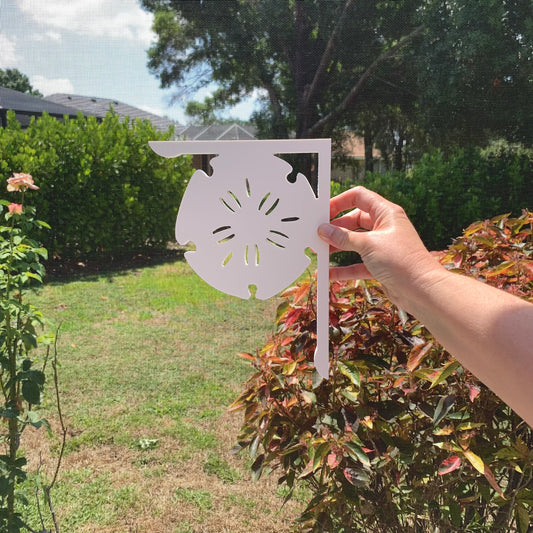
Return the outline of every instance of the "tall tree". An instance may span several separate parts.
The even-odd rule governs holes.
[[[286,137],[293,131],[298,138],[326,136],[343,123],[356,106],[363,101],[365,89],[371,82],[377,86],[394,72],[396,77],[401,71],[402,51],[422,30],[415,17],[420,1],[410,0],[381,1],[365,0],[141,0],[143,7],[155,13],[154,28],[158,40],[149,51],[149,67],[160,79],[164,87],[188,85],[189,90],[214,81],[219,87],[223,102],[233,102],[259,88],[265,95],[269,127],[268,136]]]
[[[155,14],[154,27],[158,39],[149,51],[149,67],[160,79],[163,86],[193,91],[212,82],[218,87],[217,104],[228,105],[257,90],[263,95],[263,108],[253,117],[264,136],[285,138],[294,133],[299,138],[333,136],[344,127],[360,132],[370,144],[380,142],[397,168],[406,163],[406,153],[417,154],[429,139],[434,145],[480,144],[496,136],[533,144],[533,0],[359,0],[140,0],[143,6]]]
[[[8,88],[35,96],[42,97],[42,94],[31,86],[29,78],[17,69],[6,69],[4,70],[0,69],[0,87]]]
[[[428,31],[415,58],[419,80],[420,107],[424,112],[419,118],[429,128],[434,128],[439,136],[463,143],[481,143],[490,136],[498,135],[514,141],[519,141],[529,144],[533,143],[533,0],[449,0],[445,2],[431,1],[421,13]]]

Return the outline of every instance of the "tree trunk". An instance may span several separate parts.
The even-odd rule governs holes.
[[[373,144],[373,138],[372,131],[370,127],[366,127],[364,131],[364,141],[365,163],[365,172],[374,172]]]
[[[398,140],[395,144],[393,156],[393,166],[394,170],[398,170],[399,171],[403,170],[403,148],[404,140],[403,135],[399,134]]]

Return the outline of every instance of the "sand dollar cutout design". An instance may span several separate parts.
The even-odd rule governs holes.
[[[176,221],[176,237],[179,244],[194,243],[195,249],[184,255],[195,272],[209,284],[223,292],[246,299],[252,295],[251,286],[255,287],[255,296],[264,299],[274,296],[296,280],[309,265],[310,260],[305,251],[311,247],[317,254],[317,348],[315,354],[315,365],[321,376],[327,378],[329,367],[328,353],[329,295],[328,273],[329,263],[329,247],[316,235],[319,224],[329,221],[330,140],[325,139],[310,140],[232,141],[162,141],[149,143],[153,150],[164,157],[175,157],[182,154],[219,154],[210,161],[213,171],[211,177],[199,169],[194,173],[183,196]],[[287,180],[293,169],[291,165],[276,155],[285,153],[318,153],[319,195],[315,195],[305,176],[299,173],[294,181]]]
[[[305,177],[301,173],[293,184],[286,179],[292,168],[288,163],[274,156],[256,151],[253,165],[237,169],[225,153],[212,160],[213,173],[210,177],[200,170],[193,175],[183,198],[176,222],[176,234],[179,244],[194,243],[197,250],[186,253],[186,259],[197,274],[214,287],[222,291],[245,299],[250,297],[250,286],[256,286],[256,296],[261,299],[269,298],[287,287],[308,267],[310,261],[304,251],[309,245],[310,229],[316,226],[310,205],[317,201]]]

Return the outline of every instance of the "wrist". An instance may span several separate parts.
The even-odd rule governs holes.
[[[453,274],[441,265],[436,258],[428,254],[425,258],[420,260],[412,270],[402,279],[398,285],[396,301],[399,306],[415,316],[419,316],[426,307],[434,305],[434,299],[442,297],[445,292],[450,278]]]

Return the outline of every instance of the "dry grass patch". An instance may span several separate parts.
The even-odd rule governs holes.
[[[276,476],[265,477],[255,484],[251,479],[249,458],[229,453],[238,436],[242,415],[226,413],[251,370],[235,353],[253,350],[262,344],[273,325],[277,301],[244,301],[217,293],[193,274],[184,262],[177,262],[146,269],[45,286],[35,305],[62,326],[59,344],[61,398],[69,432],[66,453],[52,497],[63,532],[214,533],[289,532],[291,518],[298,515],[302,504],[293,501],[282,507],[283,496],[277,492]],[[27,430],[21,443],[30,462],[28,472],[40,471],[49,480],[59,447],[56,437],[47,437],[45,431]],[[52,390],[46,390],[43,408],[56,434],[57,421],[54,415]],[[25,516],[36,530],[39,526],[35,505],[30,505]],[[30,474],[25,494],[32,501],[35,487],[35,474]]]

